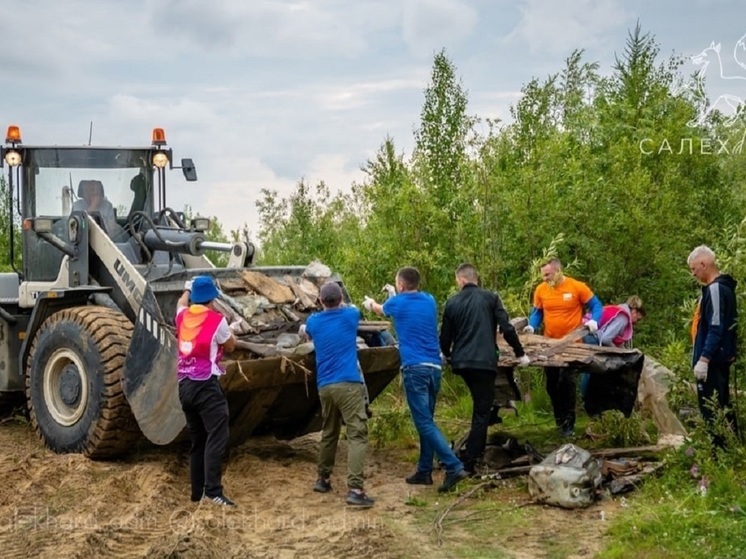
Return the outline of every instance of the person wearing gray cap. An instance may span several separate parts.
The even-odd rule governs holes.
[[[365,385],[358,368],[357,351],[357,332],[361,314],[357,308],[343,303],[343,291],[337,282],[327,282],[320,289],[320,299],[324,310],[311,315],[306,322],[305,335],[314,342],[316,361],[316,378],[322,413],[322,431],[317,468],[318,478],[312,490],[323,494],[332,490],[330,478],[333,470],[342,421],[345,425],[348,450],[346,503],[351,506],[364,508],[373,506],[374,500],[364,492],[364,465],[368,442]]]

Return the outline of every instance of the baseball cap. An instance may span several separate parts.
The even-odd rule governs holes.
[[[322,285],[319,296],[322,302],[327,305],[335,305],[342,301],[342,290],[338,283],[334,282],[329,282]]]

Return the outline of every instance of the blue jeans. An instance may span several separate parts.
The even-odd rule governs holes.
[[[407,400],[415,427],[418,432],[420,440],[420,455],[417,467],[418,472],[431,473],[433,468],[433,459],[436,454],[449,474],[458,472],[463,469],[463,465],[451,448],[445,437],[434,422],[435,405],[441,382],[441,370],[435,367],[423,365],[415,365],[401,368]]]

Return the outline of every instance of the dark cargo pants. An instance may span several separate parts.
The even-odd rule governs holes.
[[[179,382],[179,398],[186,418],[191,440],[190,459],[190,470],[192,501],[198,501],[203,495],[210,497],[223,495],[223,487],[221,481],[221,463],[226,453],[229,436],[229,416],[227,400],[216,376],[212,375],[208,380],[200,381],[185,379]]]

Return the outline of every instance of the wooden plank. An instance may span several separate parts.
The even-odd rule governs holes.
[[[379,332],[389,330],[391,326],[390,322],[384,321],[372,321],[360,320],[358,328],[358,332]]]
[[[657,458],[663,451],[670,449],[670,447],[659,445],[650,445],[648,446],[644,446],[620,448],[589,450],[590,454],[595,457],[602,458],[638,457],[645,458],[653,457]]]
[[[294,303],[295,296],[291,288],[278,282],[277,280],[259,272],[245,270],[241,275],[245,283],[255,292],[266,297],[273,304]]]
[[[590,332],[586,326],[580,326],[572,331],[562,338],[558,339],[556,343],[552,343],[550,347],[539,354],[539,356],[548,357],[561,353],[571,345],[577,342]]]
[[[297,280],[301,279],[286,275],[284,278],[297,299],[299,308],[306,310],[315,309],[318,307],[317,301],[318,299],[318,291],[314,285],[307,280],[301,280],[310,285],[310,289],[304,289]]]

